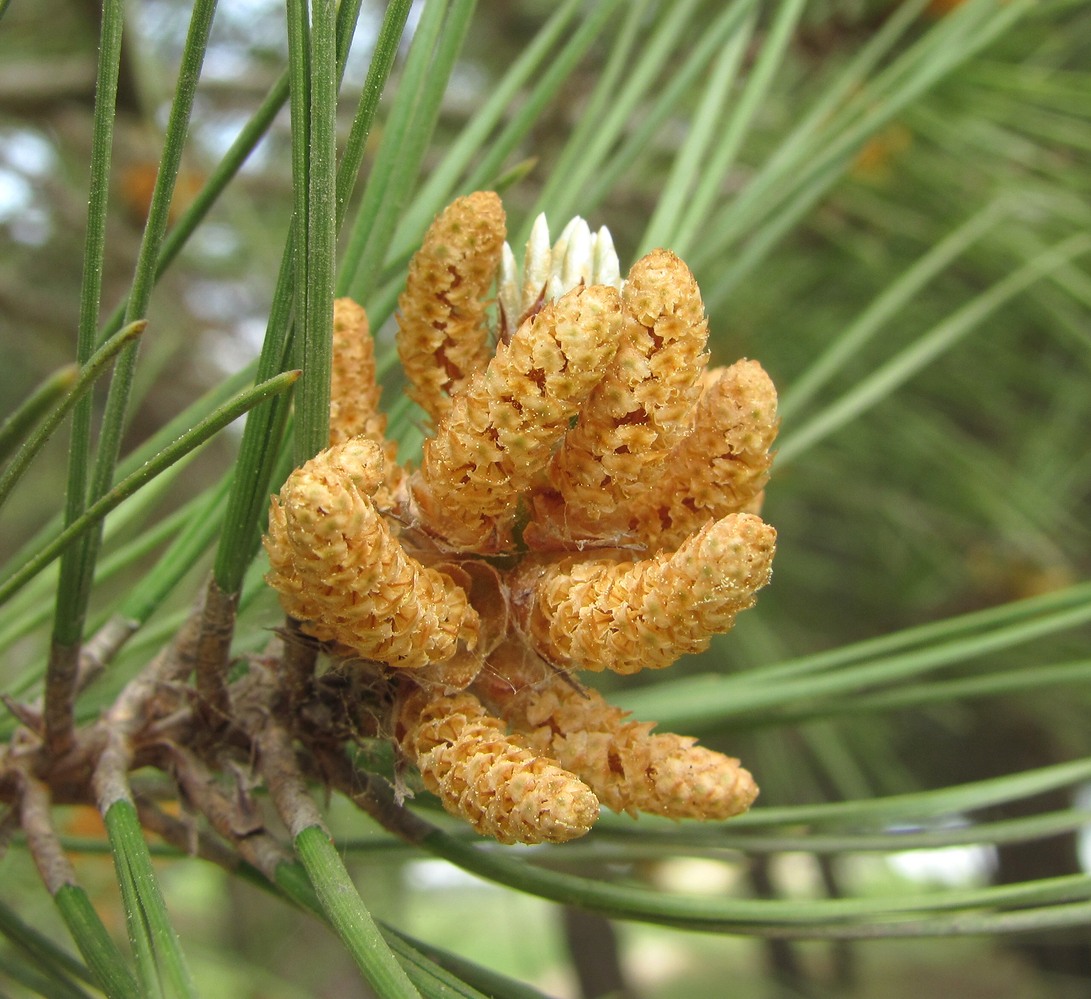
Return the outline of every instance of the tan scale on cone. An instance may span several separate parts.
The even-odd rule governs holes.
[[[411,486],[422,519],[433,533],[458,548],[494,551],[510,544],[519,501],[545,467],[555,446],[561,441],[617,347],[622,315],[617,293],[612,288],[593,286],[573,290],[523,323],[509,343],[500,345],[485,371],[470,382],[464,393],[457,397],[433,437],[425,442],[421,467]]]
[[[373,505],[372,495],[384,480],[380,447],[366,438],[354,438],[322,452],[291,475],[272,505],[266,547],[272,565],[268,580],[279,592],[286,612],[306,623],[306,630],[316,638],[347,646],[363,658],[410,670],[454,658],[460,641],[473,645],[477,634],[477,616],[464,591],[449,577],[423,565],[407,553]]]
[[[404,701],[400,718],[405,734],[400,740],[403,750],[416,762],[426,787],[438,796],[448,810],[465,818],[478,832],[502,842],[563,842],[587,833],[598,817],[599,803],[593,792],[580,780],[548,758],[520,745],[517,738],[508,735],[504,722],[488,714],[478,700],[468,693],[430,697],[419,691]]]
[[[698,287],[686,265],[671,252],[657,249],[633,265],[622,293],[625,319],[618,351],[551,464],[550,477],[568,511],[579,516],[586,533],[593,533],[601,525],[614,523],[662,470],[664,460],[686,431],[699,386],[708,332]]]
[[[451,406],[451,401],[473,375],[484,369],[491,354],[486,323],[487,295],[497,269],[506,233],[505,214],[499,197],[494,192],[478,192],[456,200],[438,216],[429,229],[422,246],[411,261],[405,292],[399,298],[397,347],[408,382],[407,394],[429,414],[434,426]]]
[[[397,746],[448,810],[499,842],[561,842],[588,832],[602,804],[614,811],[721,820],[746,810],[758,793],[751,775],[734,759],[629,718],[575,678],[580,670],[626,673],[667,666],[728,630],[770,579],[776,532],[758,516],[777,424],[775,389],[755,360],[707,372],[707,322],[694,276],[675,254],[658,249],[635,263],[623,283],[610,234],[574,219],[552,244],[544,216],[536,220],[520,272],[506,243],[503,207],[491,191],[462,197],[437,217],[412,261],[398,319],[398,347],[414,398],[433,425],[416,472],[397,464],[378,405],[374,352],[363,309],[346,299],[336,303],[330,447],[291,475],[270,509],[268,579],[304,632],[322,641],[341,670],[368,670]]]
[[[750,772],[741,767],[738,760],[696,745],[695,738],[667,733],[653,734],[654,723],[631,721],[626,712],[609,704],[597,691],[579,688],[566,677],[548,670],[513,645],[496,655],[494,662],[505,663],[501,672],[506,679],[520,678],[520,684],[494,682],[485,694],[501,715],[535,753],[552,758],[586,783],[604,806],[618,812],[659,814],[674,818],[724,820],[747,810],[758,792]]]
[[[391,507],[405,477],[404,469],[397,463],[397,445],[385,437],[387,418],[379,409],[381,389],[377,382],[374,344],[365,310],[350,298],[339,298],[334,301],[332,366],[331,378],[330,445],[338,445],[358,436],[366,437],[379,445],[384,457],[383,482],[376,488],[375,501],[380,510]]]

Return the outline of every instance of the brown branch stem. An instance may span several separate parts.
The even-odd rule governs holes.
[[[298,620],[288,616],[282,638],[282,681],[288,701],[289,709],[293,717],[297,715],[297,708],[305,702],[312,688],[318,652],[317,641],[301,632]]]
[[[152,801],[143,797],[137,797],[136,804],[141,825],[144,829],[157,835],[167,843],[188,856],[196,856],[213,863],[230,872],[237,870],[240,857],[219,840],[196,828],[194,824],[168,814]]]
[[[62,888],[76,883],[75,871],[64,852],[51,820],[51,798],[48,787],[42,782],[24,771],[22,775],[22,784],[20,806],[20,822],[26,838],[28,848],[47,889],[52,896]]]
[[[200,715],[206,726],[214,730],[220,728],[230,717],[231,704],[227,683],[227,675],[230,662],[230,649],[237,613],[238,593],[228,593],[220,589],[214,578],[210,578],[205,591],[205,597],[200,619],[200,631],[196,646],[196,681],[200,704]]]
[[[133,737],[155,714],[149,707],[169,684],[178,680],[192,669],[201,621],[199,613],[191,613],[171,642],[135,677],[128,683],[104,717],[105,744],[94,767],[91,786],[98,806],[103,815],[117,800],[133,800],[127,777],[134,757]]]
[[[412,845],[418,845],[433,831],[433,827],[396,801],[393,791],[385,781],[378,777],[354,767],[344,754],[335,750],[321,749],[318,754],[320,766],[330,785],[340,791],[362,810],[387,830]]]
[[[243,785],[243,775],[238,775],[236,792],[230,796],[222,790],[215,775],[199,758],[182,746],[172,745],[168,748],[172,756],[175,776],[183,792],[192,805],[208,819],[215,831],[235,848],[241,858],[257,869],[273,883],[278,865],[293,859],[265,828],[264,818],[257,803]]]
[[[70,750],[75,742],[74,707],[79,669],[80,645],[64,645],[54,642],[50,649],[46,678],[43,716],[46,745],[51,756],[58,757]]]
[[[287,827],[293,840],[305,829],[314,826],[326,831],[326,825],[309,791],[290,736],[287,730],[270,717],[256,734],[254,739],[258,754],[258,765],[277,811]]]
[[[113,615],[103,625],[83,646],[79,656],[76,690],[81,691],[87,688],[105,669],[139,628],[139,622],[119,615]]]

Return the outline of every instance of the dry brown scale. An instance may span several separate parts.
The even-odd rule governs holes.
[[[729,629],[769,579],[776,532],[758,516],[777,424],[775,389],[760,365],[750,359],[707,372],[707,325],[699,290],[685,263],[664,249],[638,260],[622,283],[605,230],[594,236],[576,219],[552,248],[542,221],[531,238],[521,288],[515,280],[499,196],[480,192],[458,199],[436,218],[412,262],[399,313],[398,346],[414,398],[434,425],[416,471],[398,465],[377,406],[374,357],[363,309],[346,299],[336,304],[331,446],[291,475],[273,504],[266,543],[274,585],[287,612],[349,668],[374,670],[392,690],[389,733],[447,809],[499,842],[563,842],[588,832],[603,806],[676,818],[725,819],[748,809],[758,789],[740,762],[634,720],[574,679],[578,670],[630,672],[669,665]],[[498,287],[499,332],[490,348],[487,294]]]

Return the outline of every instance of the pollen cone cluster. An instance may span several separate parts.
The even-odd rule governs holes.
[[[676,818],[723,819],[747,810],[758,791],[739,761],[628,718],[574,678],[578,670],[629,673],[668,666],[728,630],[769,580],[776,532],[758,517],[777,425],[775,389],[759,364],[749,360],[707,371],[707,323],[698,287],[685,263],[665,249],[638,260],[623,281],[609,234],[575,218],[552,245],[544,217],[535,223],[520,273],[507,243],[503,208],[495,193],[480,192],[457,200],[438,216],[413,259],[399,306],[397,344],[413,398],[433,425],[417,470],[399,465],[378,406],[374,353],[363,309],[346,299],[336,302],[330,448],[291,474],[272,506],[266,544],[273,584],[287,613],[349,668],[370,669],[388,684],[393,739],[446,809],[500,842],[561,842],[587,833],[600,807]]]

